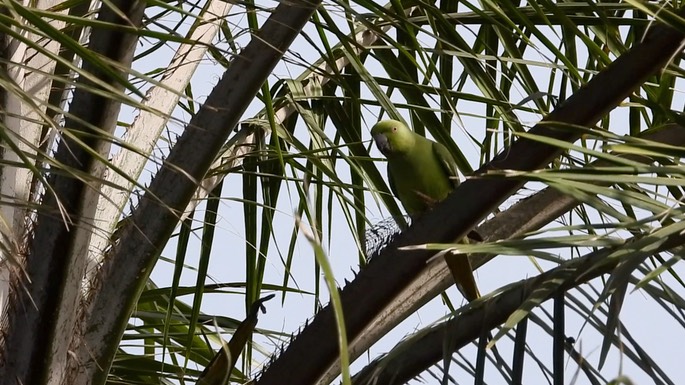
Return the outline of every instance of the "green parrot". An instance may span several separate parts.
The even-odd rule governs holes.
[[[452,190],[459,185],[456,162],[446,147],[413,132],[404,123],[394,120],[385,120],[379,122],[371,128],[371,134],[378,149],[387,158],[389,184],[393,193],[401,202],[408,214],[414,219],[430,209],[439,202],[445,199]],[[449,253],[445,257],[447,263],[458,287],[468,301],[472,301],[480,297],[471,266],[467,257],[463,255],[456,255]]]

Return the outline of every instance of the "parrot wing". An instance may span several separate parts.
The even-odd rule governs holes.
[[[432,146],[434,156],[437,158],[443,170],[452,183],[455,189],[460,183],[457,169],[457,165],[452,155],[446,147],[440,143],[434,142],[433,141]]]

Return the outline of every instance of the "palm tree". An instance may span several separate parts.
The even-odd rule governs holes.
[[[0,374],[3,383],[41,384],[243,382],[256,377],[257,384],[333,382],[340,374],[345,383],[402,383],[429,372],[441,381],[470,382],[472,378],[511,383],[539,381],[548,375],[556,385],[568,382],[567,357],[590,383],[605,383],[621,374],[605,365],[616,354],[634,363],[632,372],[658,383],[677,383],[632,333],[622,308],[635,288],[673,324],[683,326],[679,250],[684,241],[680,215],[683,131],[677,90],[683,71],[678,67],[683,39],[682,11],[672,5],[630,1],[623,3],[503,3],[394,1],[386,6],[367,1],[323,3],[312,0],[281,2],[273,8],[252,2],[146,3],[119,0],[102,3],[4,3],[2,10],[2,259],[5,289]],[[384,164],[369,144],[368,126],[386,116],[404,120],[449,148],[467,179],[448,199],[407,228],[384,179]],[[493,277],[499,289],[461,307],[440,253],[447,249],[470,256],[473,267],[496,266],[516,255],[515,263],[540,269],[523,282],[504,274]],[[450,316],[412,334],[350,376],[350,364],[397,325],[433,299]],[[265,294],[277,293],[286,318],[303,321],[303,313],[291,310],[296,293],[314,307],[301,332],[255,328],[260,308],[280,308]],[[198,90],[199,64],[210,57],[223,74],[211,91]],[[477,226],[485,242],[466,245],[452,243]],[[210,284],[216,265],[242,274]],[[205,303],[214,297],[238,299],[233,307],[209,308]],[[243,240],[230,244],[221,234],[228,227],[241,228]],[[573,339],[588,343],[599,352],[590,358]],[[552,353],[532,347],[540,339],[550,342]],[[351,266],[357,272],[349,284],[339,279]],[[169,64],[160,64],[167,46],[175,50]],[[380,234],[371,261],[366,260],[374,235]],[[376,223],[379,214],[398,224]],[[138,111],[132,123],[125,120],[130,109]],[[476,350],[459,350],[471,343],[479,344]],[[530,320],[540,329],[527,333]],[[181,283],[191,273],[195,283]],[[301,268],[313,258],[313,269]]]

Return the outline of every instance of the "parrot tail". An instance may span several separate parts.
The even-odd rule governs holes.
[[[480,297],[480,293],[478,289],[468,257],[466,254],[460,254],[446,253],[444,257],[447,264],[453,277],[457,287],[467,300],[470,302]]]

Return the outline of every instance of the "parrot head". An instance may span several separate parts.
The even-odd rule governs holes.
[[[410,150],[413,145],[414,135],[412,131],[402,122],[394,120],[385,120],[379,122],[372,127],[371,134],[378,149],[386,156],[394,154],[400,154]]]

